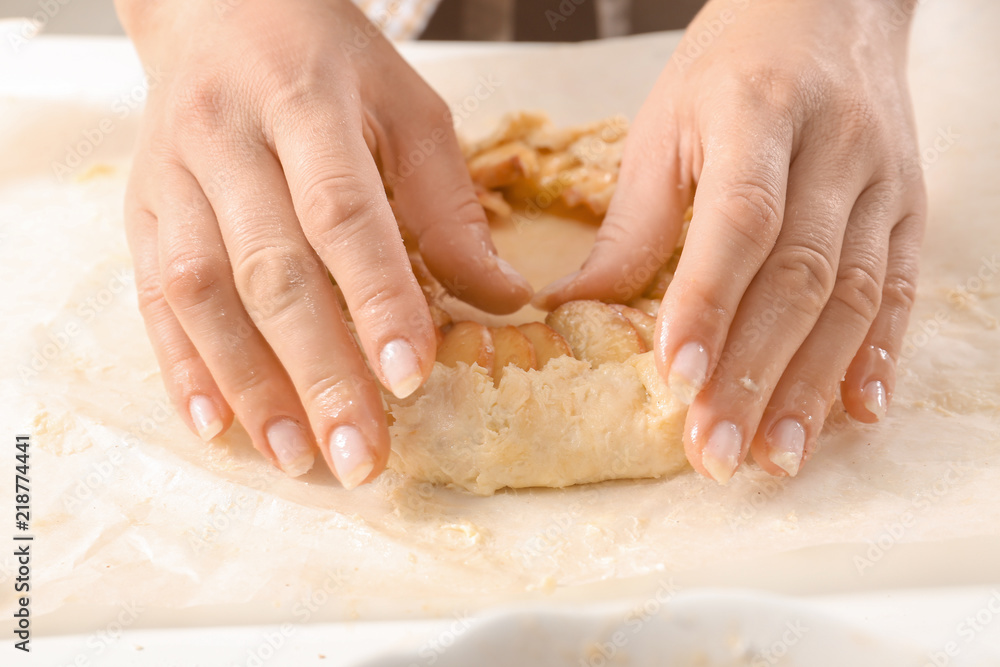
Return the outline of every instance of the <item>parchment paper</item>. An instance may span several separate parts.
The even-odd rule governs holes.
[[[136,113],[126,114],[82,165],[60,181],[52,169],[84,132],[112,115],[108,104],[0,99],[0,264],[4,325],[0,330],[0,420],[10,441],[16,431],[33,437],[34,613],[43,616],[134,602],[178,624],[195,608],[213,610],[214,623],[298,618],[305,602],[322,608],[304,618],[367,618],[475,609],[491,600],[536,596],[591,583],[730,563],[818,545],[856,545],[852,567],[878,569],[881,553],[901,544],[1000,534],[1000,377],[997,330],[1000,313],[1000,136],[996,28],[1000,10],[991,0],[922,3],[913,40],[912,76],[932,205],[920,289],[891,412],[882,426],[859,426],[834,407],[818,453],[797,479],[783,482],[746,468],[725,488],[690,472],[665,481],[618,482],[558,491],[530,489],[483,499],[452,490],[408,486],[390,476],[349,494],[322,470],[289,481],[258,456],[238,428],[209,446],[191,435],[169,405],[139,316],[120,210]],[[420,69],[455,107],[460,131],[472,136],[490,127],[504,110],[545,109],[559,123],[582,122],[621,112],[632,116],[678,39],[670,33],[581,46],[527,47],[510,53],[426,64]],[[500,252],[540,280],[573,268],[586,253],[589,230],[579,229],[551,265],[537,265],[529,250],[546,226],[499,233]],[[0,593],[3,614],[12,606],[13,560],[6,556]],[[2,474],[5,507],[13,483]]]

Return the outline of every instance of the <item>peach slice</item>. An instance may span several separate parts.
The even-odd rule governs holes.
[[[624,316],[633,325],[643,342],[647,350],[653,349],[653,344],[656,322],[656,318],[641,310],[625,305],[615,304],[611,307]]]
[[[493,337],[488,327],[472,321],[462,321],[454,324],[444,335],[437,352],[437,361],[451,367],[457,366],[458,362],[463,362],[469,365],[477,364],[488,371],[492,371],[495,354],[495,349]]]
[[[676,267],[676,261],[672,259],[659,269],[650,284],[643,293],[645,297],[653,299],[662,299],[673,278]]]
[[[642,297],[638,297],[629,302],[629,306],[639,310],[655,318],[657,317],[661,301],[660,299],[653,299]]]
[[[493,189],[511,185],[521,178],[535,174],[538,170],[538,161],[535,151],[520,141],[515,141],[510,143],[501,145],[483,152],[468,160],[468,168],[473,181],[488,189]]]
[[[595,368],[607,362],[622,362],[634,355],[644,353],[647,349],[635,328],[629,320],[610,305],[598,301],[583,300],[567,302],[547,315],[546,323],[565,338],[576,357],[591,362]]]
[[[536,354],[530,340],[516,326],[508,325],[491,329],[495,351],[492,370],[492,375],[496,384],[499,384],[505,369],[509,364],[525,370],[537,369]]]
[[[562,356],[573,356],[573,352],[565,338],[543,322],[530,322],[519,326],[520,331],[527,337],[533,346],[536,357],[537,368],[542,368],[550,359]]]

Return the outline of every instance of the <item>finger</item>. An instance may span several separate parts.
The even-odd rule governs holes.
[[[882,287],[885,276],[890,232],[901,208],[890,190],[882,186],[872,186],[863,193],[853,208],[847,227],[835,287],[814,328],[795,353],[777,384],[757,429],[751,448],[755,461],[767,472],[777,475],[797,475],[803,462],[808,459],[828,413],[836,398],[839,382],[866,335],[880,307]]]
[[[384,191],[376,165],[364,141],[362,122],[356,111],[343,110],[345,120],[338,124],[312,124],[308,121],[295,127],[276,130],[275,145],[295,208],[281,214],[300,219],[302,234],[331,272],[342,291],[367,358],[384,385],[399,397],[406,397],[420,386],[433,367],[436,351],[435,330],[425,298],[413,274],[402,240]],[[386,445],[380,444],[377,449],[384,454]]]
[[[747,288],[770,253],[782,224],[792,143],[792,125],[763,105],[758,109],[741,109],[741,117],[756,114],[755,127],[767,129],[747,132],[743,121],[727,118],[710,126],[705,148],[705,162],[694,202],[694,213],[679,264],[661,305],[657,322],[657,364],[660,372],[680,399],[689,404],[711,375],[723,349],[731,324]]]
[[[223,393],[258,450],[292,477],[304,474],[313,466],[314,457],[306,415],[295,394],[293,386],[274,353],[250,320],[234,287],[230,265],[214,213],[199,184],[188,171],[178,165],[162,170],[158,210],[162,211],[159,230],[160,266],[166,299],[193,345],[197,348]]]
[[[624,303],[640,293],[674,252],[681,227],[684,210],[690,205],[691,191],[685,184],[691,183],[690,166],[682,166],[678,129],[675,122],[658,110],[642,109],[626,140],[617,187],[590,254],[579,271],[551,284],[537,294],[532,303],[538,308],[550,310],[567,301],[577,299],[594,299]]]
[[[687,424],[689,454],[717,481],[727,482],[748,450],[772,391],[795,352],[813,329],[834,288],[846,225],[868,173],[860,176],[827,159],[826,154],[815,151],[810,155],[801,155],[790,173],[784,224],[773,250],[742,298],[713,376],[689,409]],[[845,172],[851,180],[841,180]]]
[[[889,240],[888,268],[882,292],[881,307],[864,340],[849,367],[841,386],[841,395],[846,409],[851,416],[861,422],[872,423],[881,420],[886,414],[896,383],[896,366],[901,354],[904,338],[915,297],[919,266],[919,256],[925,221],[925,206],[922,191],[914,212],[906,216],[894,227]]]
[[[311,248],[296,217],[281,166],[267,148],[260,144],[231,142],[206,157],[198,156],[200,178],[220,177],[227,187],[213,189],[210,198],[232,267],[237,293],[248,313],[295,387],[286,394],[299,397],[324,456],[344,487],[350,489],[376,476],[384,467],[388,455],[389,439],[379,390],[369,372],[343,316],[325,267]],[[345,240],[347,251],[363,254],[362,246],[374,242],[363,237]],[[347,295],[358,283],[345,280],[334,262],[335,274]],[[376,271],[380,280],[385,273],[380,269]]]
[[[386,146],[382,156],[401,222],[415,238],[424,261],[435,276],[453,295],[483,310],[503,314],[513,312],[527,303],[533,292],[529,283],[507,262],[498,256],[492,241],[486,215],[478,200],[463,156],[456,139],[447,107],[429,89],[416,97],[434,99],[411,120],[387,129],[388,135],[380,141],[380,146]],[[413,116],[413,110],[398,110],[401,118]]]
[[[157,220],[153,213],[140,202],[135,181],[148,178],[138,165],[133,170],[126,199],[125,218],[127,235],[133,259],[139,309],[160,368],[167,394],[190,429],[207,442],[228,429],[232,422],[233,413],[203,360],[177,320],[164,296],[159,266],[159,256]]]

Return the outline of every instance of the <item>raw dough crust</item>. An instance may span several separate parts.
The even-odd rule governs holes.
[[[498,386],[482,367],[462,364],[453,369],[437,362],[428,382],[415,395],[402,400],[390,398],[392,449],[389,467],[417,481],[458,486],[476,494],[489,495],[504,487],[561,487],[614,479],[663,477],[687,467],[681,436],[687,407],[676,399],[657,373],[652,351],[619,363],[606,363],[593,370],[588,362],[569,357],[555,358],[541,369],[527,371],[508,366]]]
[[[599,364],[579,355],[552,358],[541,368],[504,367],[498,382],[480,365],[436,363],[429,379],[419,391],[403,401],[385,393],[392,443],[389,467],[415,481],[460,487],[477,494],[489,495],[503,488],[560,487],[617,479],[660,477],[678,472],[687,465],[681,437],[687,406],[676,399],[657,372],[651,351]],[[494,219],[508,217],[512,206],[522,206],[540,191],[556,193],[568,207],[585,207],[588,215],[603,215],[616,183],[627,122],[618,117],[579,127],[555,130],[543,115],[519,113],[506,118],[489,138],[465,149],[470,171],[484,205]],[[453,325],[443,290],[414,251],[410,259],[428,300],[439,333]],[[677,257],[672,257],[633,304],[648,312],[671,278]]]

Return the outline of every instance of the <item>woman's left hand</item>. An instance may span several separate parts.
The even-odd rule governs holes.
[[[636,277],[667,261],[677,243],[682,214],[693,198],[694,213],[680,263],[659,309],[655,355],[660,373],[690,406],[684,436],[687,456],[696,470],[725,483],[751,449],[759,465],[772,474],[796,475],[811,450],[839,389],[846,409],[857,421],[874,422],[884,417],[895,385],[895,369],[914,296],[926,204],[912,109],[905,76],[909,11],[901,0],[711,0],[691,25],[636,119],[625,150],[618,188],[591,254],[581,270],[536,295],[535,303],[547,308],[581,297],[624,302],[646,288]]]

